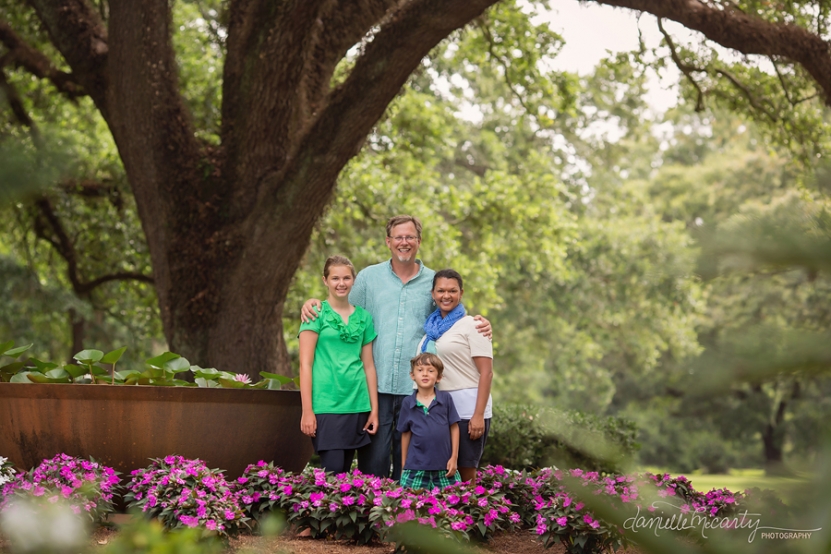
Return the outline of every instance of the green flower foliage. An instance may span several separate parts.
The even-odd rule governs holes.
[[[205,535],[231,536],[248,527],[248,519],[239,504],[238,493],[232,484],[227,482],[221,470],[210,469],[200,460],[191,460],[175,455],[153,460],[148,467],[131,471],[131,480],[126,486],[128,492],[124,496],[129,508],[136,508],[148,517],[157,518],[167,529],[192,528],[202,527]]]
[[[64,502],[74,515],[86,518],[95,523],[101,522],[110,514],[114,512],[114,497],[119,495],[119,475],[111,468],[103,465],[93,459],[86,459],[74,457],[64,454],[59,454],[52,458],[45,460],[27,473],[21,473],[0,488],[0,512],[14,508],[15,504],[21,501],[30,507]]]

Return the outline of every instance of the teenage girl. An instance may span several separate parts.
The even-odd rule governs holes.
[[[315,450],[320,456],[323,468],[328,472],[341,473],[349,471],[355,450],[369,443],[378,426],[377,378],[372,353],[372,342],[376,337],[371,316],[365,309],[349,304],[348,297],[353,285],[356,273],[353,264],[344,256],[331,256],[326,261],[323,272],[323,282],[328,290],[328,299],[322,303],[320,316],[312,321],[301,324],[299,336],[300,358],[300,385],[302,404],[301,431],[312,438]]]

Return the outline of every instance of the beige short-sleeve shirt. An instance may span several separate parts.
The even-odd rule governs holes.
[[[444,371],[442,379],[438,385],[439,389],[445,391],[452,391],[462,389],[477,388],[479,381],[479,373],[472,357],[484,357],[493,358],[492,342],[475,329],[476,323],[472,316],[466,316],[457,322],[436,341],[436,350],[444,365]],[[426,337],[419,343],[418,352],[422,351],[421,346]]]

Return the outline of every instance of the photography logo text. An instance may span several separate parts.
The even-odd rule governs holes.
[[[810,529],[792,529],[761,525],[761,514],[744,511],[732,516],[712,516],[705,513],[694,512],[686,505],[677,506],[669,502],[663,501],[655,501],[652,505],[653,510],[660,510],[660,514],[652,510],[641,514],[641,508],[637,507],[637,513],[624,521],[624,528],[634,533],[651,530],[658,537],[661,531],[684,531],[692,529],[699,529],[703,538],[708,538],[707,532],[714,529],[737,530],[748,530],[748,543],[752,543],[758,535],[762,539],[775,539],[779,540],[796,539],[810,539],[812,533],[820,531],[822,528]],[[666,516],[665,510],[672,514]]]

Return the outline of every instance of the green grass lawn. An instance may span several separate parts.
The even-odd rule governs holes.
[[[697,491],[707,492],[713,489],[726,488],[733,492],[740,492],[746,489],[756,487],[763,489],[771,489],[777,492],[778,496],[786,503],[797,494],[799,490],[809,484],[809,475],[799,474],[793,477],[774,477],[766,476],[763,469],[742,469],[740,470],[731,470],[726,474],[702,474],[695,472],[685,475],[692,483],[693,488]],[[648,470],[654,472],[653,467]]]

